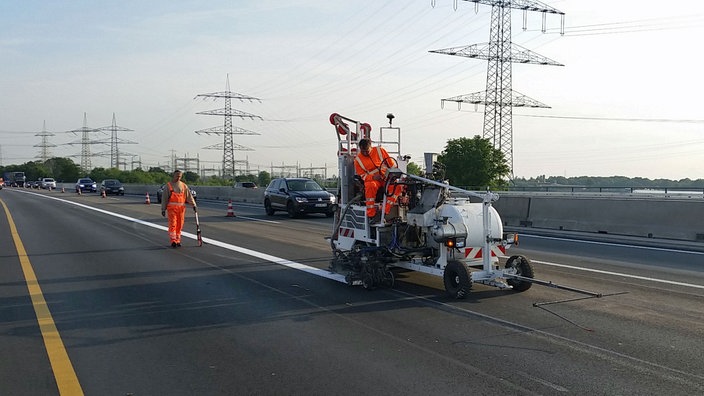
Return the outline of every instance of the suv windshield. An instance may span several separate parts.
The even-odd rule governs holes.
[[[306,181],[307,180],[288,180],[287,184],[290,191],[320,191],[323,189],[314,181],[310,180]]]

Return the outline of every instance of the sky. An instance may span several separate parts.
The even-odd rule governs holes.
[[[223,125],[224,117],[196,113],[224,108],[224,100],[203,99],[197,95],[225,91],[229,80],[230,91],[254,97],[260,101],[231,101],[233,109],[256,115],[262,119],[233,118],[233,125],[257,133],[234,136],[234,144],[250,150],[235,150],[235,160],[246,160],[253,171],[295,166],[326,169],[329,177],[337,172],[337,135],[327,119],[333,113],[371,124],[374,130],[388,125],[387,113],[395,114],[394,125],[401,128],[401,150],[420,166],[425,152],[441,153],[450,139],[482,135],[484,106],[441,104],[442,99],[485,90],[487,61],[428,52],[434,50],[488,42],[491,7],[460,0],[232,0],[226,1],[144,0],[0,0],[0,165],[19,164],[39,158],[44,127],[52,156],[71,157],[80,165],[81,135],[68,132],[83,127],[84,114],[88,128],[110,127],[114,115],[118,126],[132,130],[119,133],[119,149],[128,170],[139,160],[144,168],[170,165],[172,158],[199,158],[202,168],[221,168],[223,149],[207,148],[223,143],[222,136],[194,133],[199,130]],[[674,179],[704,179],[704,116],[700,102],[704,88],[697,42],[704,36],[704,3],[697,0],[652,1],[648,0],[555,0],[542,3],[564,12],[564,35],[560,34],[561,16],[547,14],[544,33],[541,13],[512,12],[512,42],[558,62],[565,66],[512,65],[512,89],[547,105],[551,108],[513,108],[513,169],[515,177],[558,176],[618,176]],[[93,143],[91,161],[92,166],[110,166],[110,145]],[[109,142],[108,133],[90,133],[91,140]]]

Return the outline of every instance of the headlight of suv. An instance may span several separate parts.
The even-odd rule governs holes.
[[[295,197],[295,200],[300,203],[307,202],[307,198],[303,197]]]
[[[330,195],[330,200],[331,204],[335,204],[336,202],[336,196],[333,194]]]

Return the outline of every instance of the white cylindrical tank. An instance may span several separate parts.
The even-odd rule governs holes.
[[[440,218],[447,218],[447,223],[433,228],[431,232],[435,240],[439,242],[448,237],[466,237],[466,246],[483,246],[484,241],[483,220],[483,203],[471,203],[465,200],[459,200],[452,203],[446,203],[441,206],[439,214]],[[503,236],[503,228],[501,219],[498,213],[493,206],[489,208],[489,225],[491,238],[500,240]]]

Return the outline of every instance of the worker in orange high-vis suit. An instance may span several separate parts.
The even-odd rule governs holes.
[[[184,224],[185,214],[186,202],[190,203],[193,207],[195,213],[197,210],[196,203],[189,188],[185,183],[181,181],[182,173],[179,169],[173,172],[172,181],[167,183],[164,190],[162,200],[162,217],[168,213],[168,232],[172,248],[181,247],[181,232]]]
[[[355,169],[357,174],[361,177],[364,182],[366,211],[368,217],[373,218],[376,214],[376,210],[375,201],[378,190],[385,185],[388,168],[397,166],[395,160],[391,158],[385,149],[379,146],[375,147],[371,147],[371,139],[364,138],[359,141],[359,152],[355,159]],[[384,213],[388,214],[395,203],[401,190],[401,186],[389,185]]]

